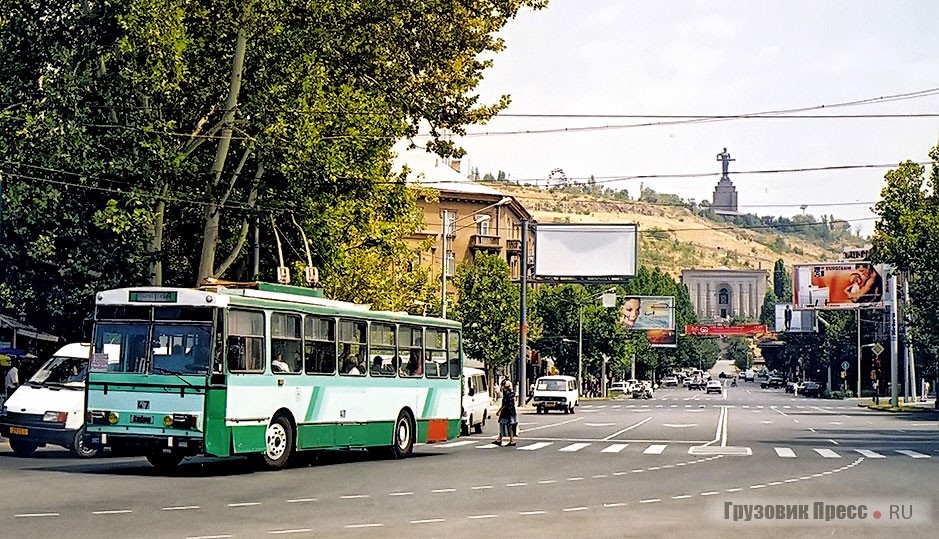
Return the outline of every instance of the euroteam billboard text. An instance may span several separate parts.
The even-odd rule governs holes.
[[[620,306],[620,320],[626,329],[644,331],[652,347],[672,347],[677,346],[677,335],[675,329],[674,296],[626,296]]]
[[[794,266],[793,277],[793,302],[795,307],[801,307],[821,309],[882,308],[884,299],[884,265],[874,265],[868,262],[843,262],[799,265]]]

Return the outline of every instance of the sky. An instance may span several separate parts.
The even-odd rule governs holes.
[[[509,108],[486,125],[466,128],[471,135],[457,140],[467,152],[468,166],[483,173],[505,171],[513,181],[544,180],[553,169],[561,168],[568,178],[584,181],[592,174],[610,187],[637,196],[641,185],[688,199],[710,200],[722,167],[716,156],[726,147],[734,161],[730,163],[731,179],[737,189],[740,212],[789,216],[804,212],[818,216],[832,214],[860,226],[862,235],[872,234],[874,223],[871,203],[879,198],[887,168],[759,174],[755,171],[928,161],[928,151],[939,142],[939,117],[899,118],[748,119],[548,133],[492,134],[502,132],[626,125],[670,120],[631,118],[518,118],[505,114],[630,115],[734,115],[836,104],[931,90],[925,97],[876,101],[870,104],[802,112],[816,115],[939,114],[939,31],[939,3],[932,0],[830,1],[667,0],[663,1],[602,0],[551,0],[546,10],[521,12],[500,34],[507,44],[477,89],[482,101],[492,103],[503,93],[512,96]],[[705,177],[614,180],[625,176],[691,174],[712,174]]]

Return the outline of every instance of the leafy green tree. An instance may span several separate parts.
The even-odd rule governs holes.
[[[55,319],[48,328],[74,324],[75,314],[90,311],[92,289],[146,283],[191,284],[209,276],[243,279],[271,278],[277,265],[321,267],[328,292],[353,295],[352,290],[375,290],[389,283],[369,269],[368,286],[352,288],[349,269],[387,266],[398,272],[392,282],[409,281],[401,255],[401,225],[414,226],[412,201],[388,185],[402,181],[390,173],[391,147],[395,140],[413,137],[421,126],[430,126],[428,149],[443,155],[461,154],[445,134],[461,134],[466,126],[485,121],[509,104],[507,96],[485,105],[474,92],[494,53],[504,48],[496,33],[524,7],[543,8],[543,0],[486,0],[469,4],[428,0],[303,1],[299,0],[134,0],[91,2],[0,0],[0,169],[4,176],[4,220],[9,226],[0,255],[2,301],[12,309],[27,312],[31,323]],[[32,282],[53,282],[58,274],[80,274],[81,304],[61,309],[29,299]],[[259,277],[244,252],[251,226],[259,227],[264,246],[283,240],[283,257],[265,247]],[[32,246],[45,243],[41,264],[25,254]],[[367,293],[376,304],[400,305],[405,299],[382,302],[379,294]],[[40,219],[30,216],[44,204],[56,205]],[[85,242],[78,257],[71,242]],[[403,286],[415,292],[423,287],[416,282]]]
[[[459,296],[452,316],[463,323],[464,351],[468,357],[483,362],[489,370],[513,364],[517,357],[519,346],[519,287],[512,283],[507,262],[499,256],[481,254],[460,264],[457,268],[454,280]]]
[[[773,278],[773,291],[776,297],[779,302],[792,302],[792,282],[790,273],[786,269],[784,261],[780,259],[774,263]]]
[[[768,328],[775,328],[775,305],[779,302],[773,290],[767,290],[763,302],[761,309],[759,320],[760,324],[766,324]]]

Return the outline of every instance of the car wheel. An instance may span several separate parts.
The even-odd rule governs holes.
[[[399,414],[398,418],[395,423],[395,427],[393,437],[393,450],[394,458],[399,459],[405,458],[411,454],[413,450],[414,440],[414,428],[409,414],[406,410],[402,410]]]
[[[68,448],[72,455],[81,458],[89,458],[94,457],[97,453],[97,449],[86,447],[84,444],[84,428],[78,430],[69,448]]]
[[[265,449],[261,456],[261,464],[266,468],[272,470],[283,468],[285,466],[292,455],[293,449],[293,429],[289,420],[283,416],[276,416],[267,427],[265,435]]]
[[[20,457],[29,457],[33,455],[38,448],[38,444],[30,441],[17,438],[10,438],[9,441],[11,448],[16,455]]]
[[[183,459],[183,455],[177,452],[164,453],[161,449],[157,451],[151,452],[146,455],[148,462],[162,472],[168,472],[175,469]]]

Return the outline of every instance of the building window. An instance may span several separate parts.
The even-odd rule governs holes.
[[[490,219],[486,215],[487,219],[477,219],[477,235],[489,235],[489,223]]]
[[[442,210],[442,227],[447,236],[454,236],[456,231],[456,214],[454,211],[446,210]]]
[[[719,299],[718,303],[722,305],[730,304],[729,303],[729,292],[725,289],[721,289],[719,292]]]
[[[445,254],[445,263],[446,275],[451,278],[455,272],[455,252],[448,250]]]

